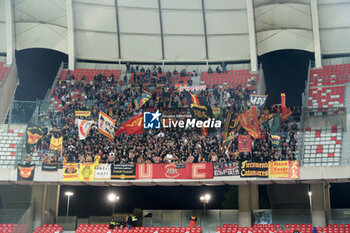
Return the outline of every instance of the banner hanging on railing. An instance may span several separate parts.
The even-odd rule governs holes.
[[[241,163],[240,164],[240,177],[245,177],[243,178],[250,177],[255,177],[268,178],[269,172],[269,163],[267,162],[243,162]]]
[[[129,164],[115,164],[111,166],[111,179],[114,180],[133,180],[136,178],[135,171],[135,165]]]
[[[17,170],[17,180],[20,181],[33,181],[34,176],[35,172],[35,165],[30,165],[25,164],[21,165],[18,165]]]
[[[179,166],[175,164],[136,164],[136,179],[208,179],[213,178],[213,163],[190,163],[183,166]]]
[[[58,164],[49,164],[43,163],[42,166],[41,170],[44,171],[49,171],[47,172],[53,171],[57,171],[58,169]]]
[[[297,161],[270,161],[269,164],[269,178],[282,178],[299,179],[299,162]]]
[[[81,165],[80,163],[79,174],[79,181],[93,181],[94,179],[94,175],[95,165],[92,163],[82,163]]]
[[[62,180],[65,181],[78,181],[79,175],[79,164],[77,163],[66,163],[63,165],[63,169],[62,176],[63,174]]]
[[[111,164],[100,164],[95,167],[95,173],[94,180],[110,180],[111,176]]]
[[[230,162],[227,162],[223,163],[214,163],[213,165],[213,169],[214,177],[225,176],[239,176],[239,167],[238,163]]]

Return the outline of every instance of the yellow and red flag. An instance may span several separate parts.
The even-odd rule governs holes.
[[[114,135],[118,136],[125,132],[127,135],[134,134],[141,134],[143,130],[143,114],[141,114],[134,117],[128,121],[123,124],[117,131]]]
[[[255,105],[248,110],[241,114],[240,114],[238,118],[241,125],[254,139],[260,138],[261,137],[259,123],[258,117],[257,108]]]
[[[292,114],[291,110],[287,108],[289,107],[286,106],[286,97],[285,93],[281,93],[281,103],[282,113],[281,120],[287,120]]]

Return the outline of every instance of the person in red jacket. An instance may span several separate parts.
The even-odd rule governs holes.
[[[197,217],[195,215],[191,215],[190,220],[190,225],[191,229],[193,227],[195,227],[195,222],[197,221]]]

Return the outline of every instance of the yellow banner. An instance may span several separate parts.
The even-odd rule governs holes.
[[[62,135],[60,138],[56,138],[53,136],[51,137],[50,148],[48,149],[55,150],[61,150],[62,148]]]
[[[289,178],[289,161],[270,161],[269,164],[269,178]]]
[[[79,173],[79,164],[77,163],[65,163],[63,166],[63,174],[62,181],[78,181]]]
[[[91,115],[91,111],[75,111],[75,115],[76,117],[80,116],[89,117]]]
[[[86,163],[84,164],[80,164],[79,181],[92,181],[94,180],[95,166],[93,163]]]

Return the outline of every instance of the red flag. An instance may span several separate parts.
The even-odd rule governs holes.
[[[143,130],[143,114],[141,114],[134,117],[128,121],[123,124],[117,131],[114,135],[118,136],[125,132],[127,135],[134,134],[141,134]]]
[[[285,93],[281,93],[281,102],[282,114],[281,119],[283,120],[287,120],[292,114],[291,110],[287,108],[285,101],[286,103],[286,97]]]
[[[238,148],[239,152],[251,152],[251,136],[249,135],[239,135],[238,139],[239,145],[238,143]]]
[[[255,139],[256,139],[261,137],[259,123],[257,109],[255,105],[248,110],[241,114],[240,114],[238,118],[242,127]]]

